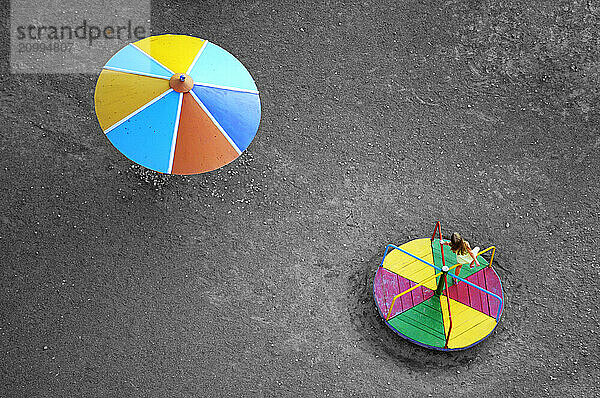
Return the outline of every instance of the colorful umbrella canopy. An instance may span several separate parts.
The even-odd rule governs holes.
[[[218,46],[198,38],[182,35],[163,35],[149,37],[128,45],[115,54],[104,67],[97,82],[95,94],[95,109],[101,127],[110,141],[120,152],[133,161],[155,171],[172,174],[194,174],[214,170],[234,160],[249,146],[257,131],[260,120],[260,100],[256,85],[245,67],[232,55]]]

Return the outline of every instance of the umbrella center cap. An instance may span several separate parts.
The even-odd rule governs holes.
[[[192,78],[188,75],[184,73],[175,73],[170,79],[170,86],[173,90],[177,92],[184,93],[188,92],[193,88],[194,82]]]

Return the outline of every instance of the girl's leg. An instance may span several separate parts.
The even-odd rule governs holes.
[[[472,251],[474,256],[477,257],[480,250],[480,248],[479,247],[475,247]],[[474,259],[470,264],[470,268],[473,268],[475,263]]]
[[[460,276],[460,271],[463,265],[464,264],[461,264],[455,268],[455,274],[456,276]],[[457,279],[455,279],[454,284],[458,284],[460,281]]]

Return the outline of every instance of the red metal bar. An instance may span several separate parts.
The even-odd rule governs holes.
[[[443,238],[442,239],[441,223],[439,220],[435,225],[431,241],[433,241],[435,237],[436,231],[439,231],[440,241],[440,246],[442,261],[442,270],[445,265],[444,249],[443,246],[442,242]]]
[[[444,348],[448,348],[449,337],[451,332],[452,326],[451,312],[450,307],[449,294],[449,290],[447,280],[447,275],[446,273],[444,274],[446,289],[446,293],[448,309],[449,321],[450,324],[447,336],[446,337],[446,343]]]
[[[441,223],[438,221],[435,226],[434,229],[433,234],[431,238],[431,240],[432,242],[435,237],[436,231],[437,230],[439,229],[440,233],[440,239],[442,239],[441,228]]]
[[[444,251],[443,245],[440,239],[440,246],[442,258],[442,264],[443,268],[445,266]]]
[[[444,250],[442,242],[443,238],[442,239],[441,223],[438,221],[436,225],[438,228],[439,226],[440,244],[441,253],[442,261],[442,266],[445,266]],[[435,230],[434,228],[434,232],[435,234]]]

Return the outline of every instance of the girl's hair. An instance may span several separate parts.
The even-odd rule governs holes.
[[[457,254],[462,255],[466,254],[467,252],[467,246],[466,242],[461,236],[458,232],[454,232],[451,237],[451,250]]]

